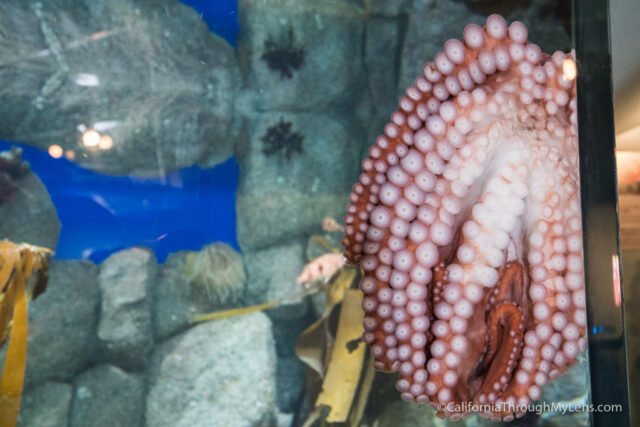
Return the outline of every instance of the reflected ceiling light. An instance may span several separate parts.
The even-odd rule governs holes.
[[[64,155],[69,160],[73,160],[75,157],[75,152],[72,150],[67,150]]]
[[[94,129],[99,132],[104,132],[118,126],[119,122],[116,120],[104,120],[106,121],[101,121],[93,123],[93,129]]]
[[[575,62],[570,58],[566,58],[563,62],[562,64],[563,78],[568,81],[574,80],[576,78],[577,74],[577,68]]]
[[[76,84],[80,86],[91,87],[96,87],[100,84],[99,79],[95,74],[85,73],[80,73],[76,75],[74,80]]]
[[[99,144],[98,145],[100,149],[105,150],[111,149],[113,145],[113,141],[111,137],[108,135],[102,135],[99,140]]]
[[[85,131],[82,136],[82,142],[84,146],[89,147],[97,147],[100,142],[100,134],[96,131],[92,129],[88,129],[90,130]]]
[[[48,152],[50,156],[56,159],[60,158],[63,154],[63,150],[62,147],[56,144],[53,144],[48,148]]]

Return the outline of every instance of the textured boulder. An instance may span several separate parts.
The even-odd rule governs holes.
[[[544,386],[541,400],[548,402],[557,402],[568,405],[580,402],[587,404],[589,387],[588,382],[588,364],[585,357],[581,357],[577,363],[570,368],[566,374],[559,377],[554,381]]]
[[[278,409],[283,412],[288,413],[293,413],[297,411],[305,391],[307,366],[295,356],[279,357],[277,361],[276,390],[276,398]]]
[[[357,179],[363,133],[358,125],[338,117],[319,114],[266,113],[254,115],[248,125],[247,135],[238,148],[237,157],[240,167],[240,180],[236,203],[238,240],[243,251],[270,246],[278,242],[300,237],[320,229],[321,220],[328,215],[339,219],[345,214],[346,202],[352,183]]]
[[[163,340],[189,327],[192,319],[196,315],[206,313],[226,308],[231,308],[234,304],[229,303],[221,304],[218,298],[214,298],[208,291],[190,281],[187,272],[187,257],[191,254],[199,254],[195,252],[182,251],[169,255],[165,262],[159,269],[158,277],[153,287],[154,302],[153,315],[154,328],[156,336],[159,340]],[[234,279],[232,274],[226,274],[226,278],[240,283],[234,283],[230,286],[238,292],[244,291],[245,278],[243,274]],[[217,269],[222,269],[230,266],[221,265],[218,261],[218,266],[206,266],[211,269],[210,274],[221,278],[224,274],[217,274]],[[240,260],[240,269],[244,268]],[[236,262],[237,260],[226,260]]]
[[[153,344],[151,305],[151,287],[155,280],[157,269],[156,258],[150,250],[143,248],[133,248],[115,253],[102,263],[100,270],[99,283],[102,296],[102,305],[97,334],[100,345],[102,359],[125,369],[136,369],[146,361],[147,355]]]
[[[577,363],[569,369],[566,374],[547,384],[542,391],[542,397],[539,402],[541,404],[559,404],[559,410],[551,408],[540,416],[543,421],[542,425],[549,427],[556,426],[589,426],[589,413],[580,409],[590,404],[589,395],[588,363],[585,357],[581,357]]]
[[[496,12],[496,8],[484,2],[486,7],[476,7],[478,2],[472,2],[421,0],[414,0],[411,8],[401,53],[399,88],[401,90],[414,83],[415,77],[421,74],[424,63],[433,60],[434,56],[443,49],[444,43],[451,38],[461,39],[464,26],[472,23],[483,25],[488,15]],[[567,14],[566,11],[558,10],[558,3],[553,0],[533,0],[525,6],[514,2],[508,2],[507,9],[502,12],[508,21],[521,20],[528,28],[531,41],[540,45],[544,52],[552,52],[557,49],[565,51],[571,48],[569,33],[559,15]]]
[[[487,17],[471,12],[463,3],[447,1],[445,2],[422,2],[426,5],[416,7],[413,13],[409,14],[400,57],[399,89],[403,91],[409,85],[414,84],[416,76],[421,75],[423,66],[427,61],[431,61],[438,52],[442,51],[445,41],[451,38],[462,38],[463,25],[484,23]]]
[[[383,16],[373,16],[367,20],[364,52],[367,69],[368,87],[372,97],[374,112],[384,117],[386,123],[389,119],[390,113],[396,109],[398,97],[400,93],[398,86],[399,71],[397,66],[400,62],[401,47],[404,19],[394,18]],[[381,133],[382,125],[375,131]],[[370,137],[368,141],[375,141]]]
[[[296,279],[304,267],[304,249],[301,241],[293,241],[286,244],[245,253],[245,259],[247,267],[249,288],[247,298],[249,304],[258,304],[279,299],[286,298],[285,302],[279,306],[269,310],[270,315],[282,318],[299,318],[305,314],[308,306],[306,298],[289,298],[302,290],[301,284],[296,283]]]
[[[26,242],[34,245],[46,247],[55,250],[60,233],[60,224],[55,207],[45,187],[38,177],[32,171],[15,180],[17,190],[11,200],[0,204],[0,240],[7,239],[16,242]]]
[[[212,33],[196,11],[177,1],[143,0],[101,0],[26,2],[19,0],[6,0],[0,6],[0,26],[6,34],[0,47],[0,81],[12,90],[3,93],[0,105],[0,138],[32,143],[44,149],[55,143],[75,153],[74,160],[88,168],[110,174],[159,175],[195,163],[210,167],[232,156],[234,138],[230,135],[236,84],[239,75],[233,49],[222,39]]]
[[[275,397],[275,378],[276,360],[270,320],[262,312],[220,320],[198,325],[160,345],[153,356],[150,374],[150,387],[146,407],[146,422],[148,427],[182,427],[201,426],[216,427],[239,426],[272,426],[276,417]]]
[[[410,8],[412,0],[364,0],[365,7],[368,13],[372,15],[395,16],[399,14],[407,12]]]
[[[246,86],[255,92],[256,109],[261,110],[274,110],[297,111],[304,110],[328,110],[336,107],[343,108],[357,100],[365,83],[363,61],[360,53],[364,28],[364,10],[355,2],[344,0],[277,0],[266,2],[262,0],[240,0],[238,4],[240,31],[238,42],[238,50],[242,65],[246,64],[244,71]]]
[[[189,286],[185,271],[185,259],[187,255],[187,251],[181,251],[168,256],[164,264],[159,267],[158,279],[153,287],[154,302],[153,311],[153,321],[155,334],[159,340],[163,340],[187,328],[195,315],[212,311],[216,307],[199,293]]]
[[[70,427],[99,427],[104,426],[135,427],[142,426],[144,401],[144,384],[142,378],[137,375],[125,372],[114,366],[108,365],[99,365],[82,373],[75,379],[75,389],[70,418]]]
[[[379,427],[442,427],[454,424],[437,417],[434,409],[429,405],[418,405],[402,401],[398,401],[386,406],[376,420],[375,425]]]
[[[95,351],[95,334],[99,308],[99,291],[97,281],[98,268],[92,263],[85,261],[71,261],[51,260],[49,268],[49,281],[47,290],[29,305],[29,334],[26,376],[25,380],[27,387],[50,379],[63,381],[69,379],[86,367]],[[0,354],[0,360],[4,359],[7,345]]]
[[[69,413],[73,392],[73,387],[69,384],[57,382],[46,382],[25,392],[22,398],[20,413],[17,424],[18,427],[64,427],[68,426],[69,420]]]

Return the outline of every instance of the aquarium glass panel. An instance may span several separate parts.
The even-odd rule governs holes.
[[[474,425],[623,425],[629,421],[617,234],[616,195],[609,85],[589,87],[589,79],[608,79],[609,69],[592,65],[609,61],[605,1],[582,8],[568,1],[388,0],[3,0],[0,9],[0,425],[39,426],[391,426]],[[594,137],[612,140],[594,150]]]

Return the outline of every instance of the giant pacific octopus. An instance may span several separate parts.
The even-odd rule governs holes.
[[[573,55],[557,51],[549,56],[527,40],[527,27],[517,21],[508,26],[503,16],[491,15],[484,26],[467,25],[462,41],[450,39],[400,100],[398,108],[362,164],[363,171],[353,189],[345,218],[344,254],[349,263],[361,265],[364,318],[363,340],[369,344],[376,369],[389,372],[400,371],[396,386],[404,400],[433,404],[439,416],[457,418],[476,412],[488,418],[510,420],[523,414],[530,402],[541,398],[541,387],[566,372],[586,346],[585,329],[586,322],[579,190],[575,66]]]

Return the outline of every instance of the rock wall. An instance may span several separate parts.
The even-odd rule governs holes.
[[[61,146],[68,157],[87,168],[107,174],[157,176],[194,164],[211,167],[231,157],[233,148],[232,121],[234,117],[234,93],[239,75],[232,47],[210,31],[197,12],[177,1],[151,0],[50,0],[45,2],[9,0],[0,3],[0,25],[3,29],[3,41],[0,47],[0,80],[4,89],[0,91],[0,138],[33,144],[46,150],[52,143]],[[83,140],[90,130],[95,140]],[[106,137],[109,149],[101,143]]]
[[[223,308],[212,303],[202,307],[207,295],[189,289],[183,253],[171,256],[165,265],[158,265],[150,250],[142,248],[132,248],[114,254],[99,266],[87,261],[51,261],[49,285],[46,292],[29,305],[29,339],[26,384],[18,426],[132,426],[272,426],[277,417],[276,392],[276,349],[270,319],[261,312],[194,325],[190,322],[194,315]],[[166,312],[181,314],[170,331],[161,319]],[[183,295],[170,300],[167,295]],[[5,348],[0,354],[0,363],[4,358]]]

